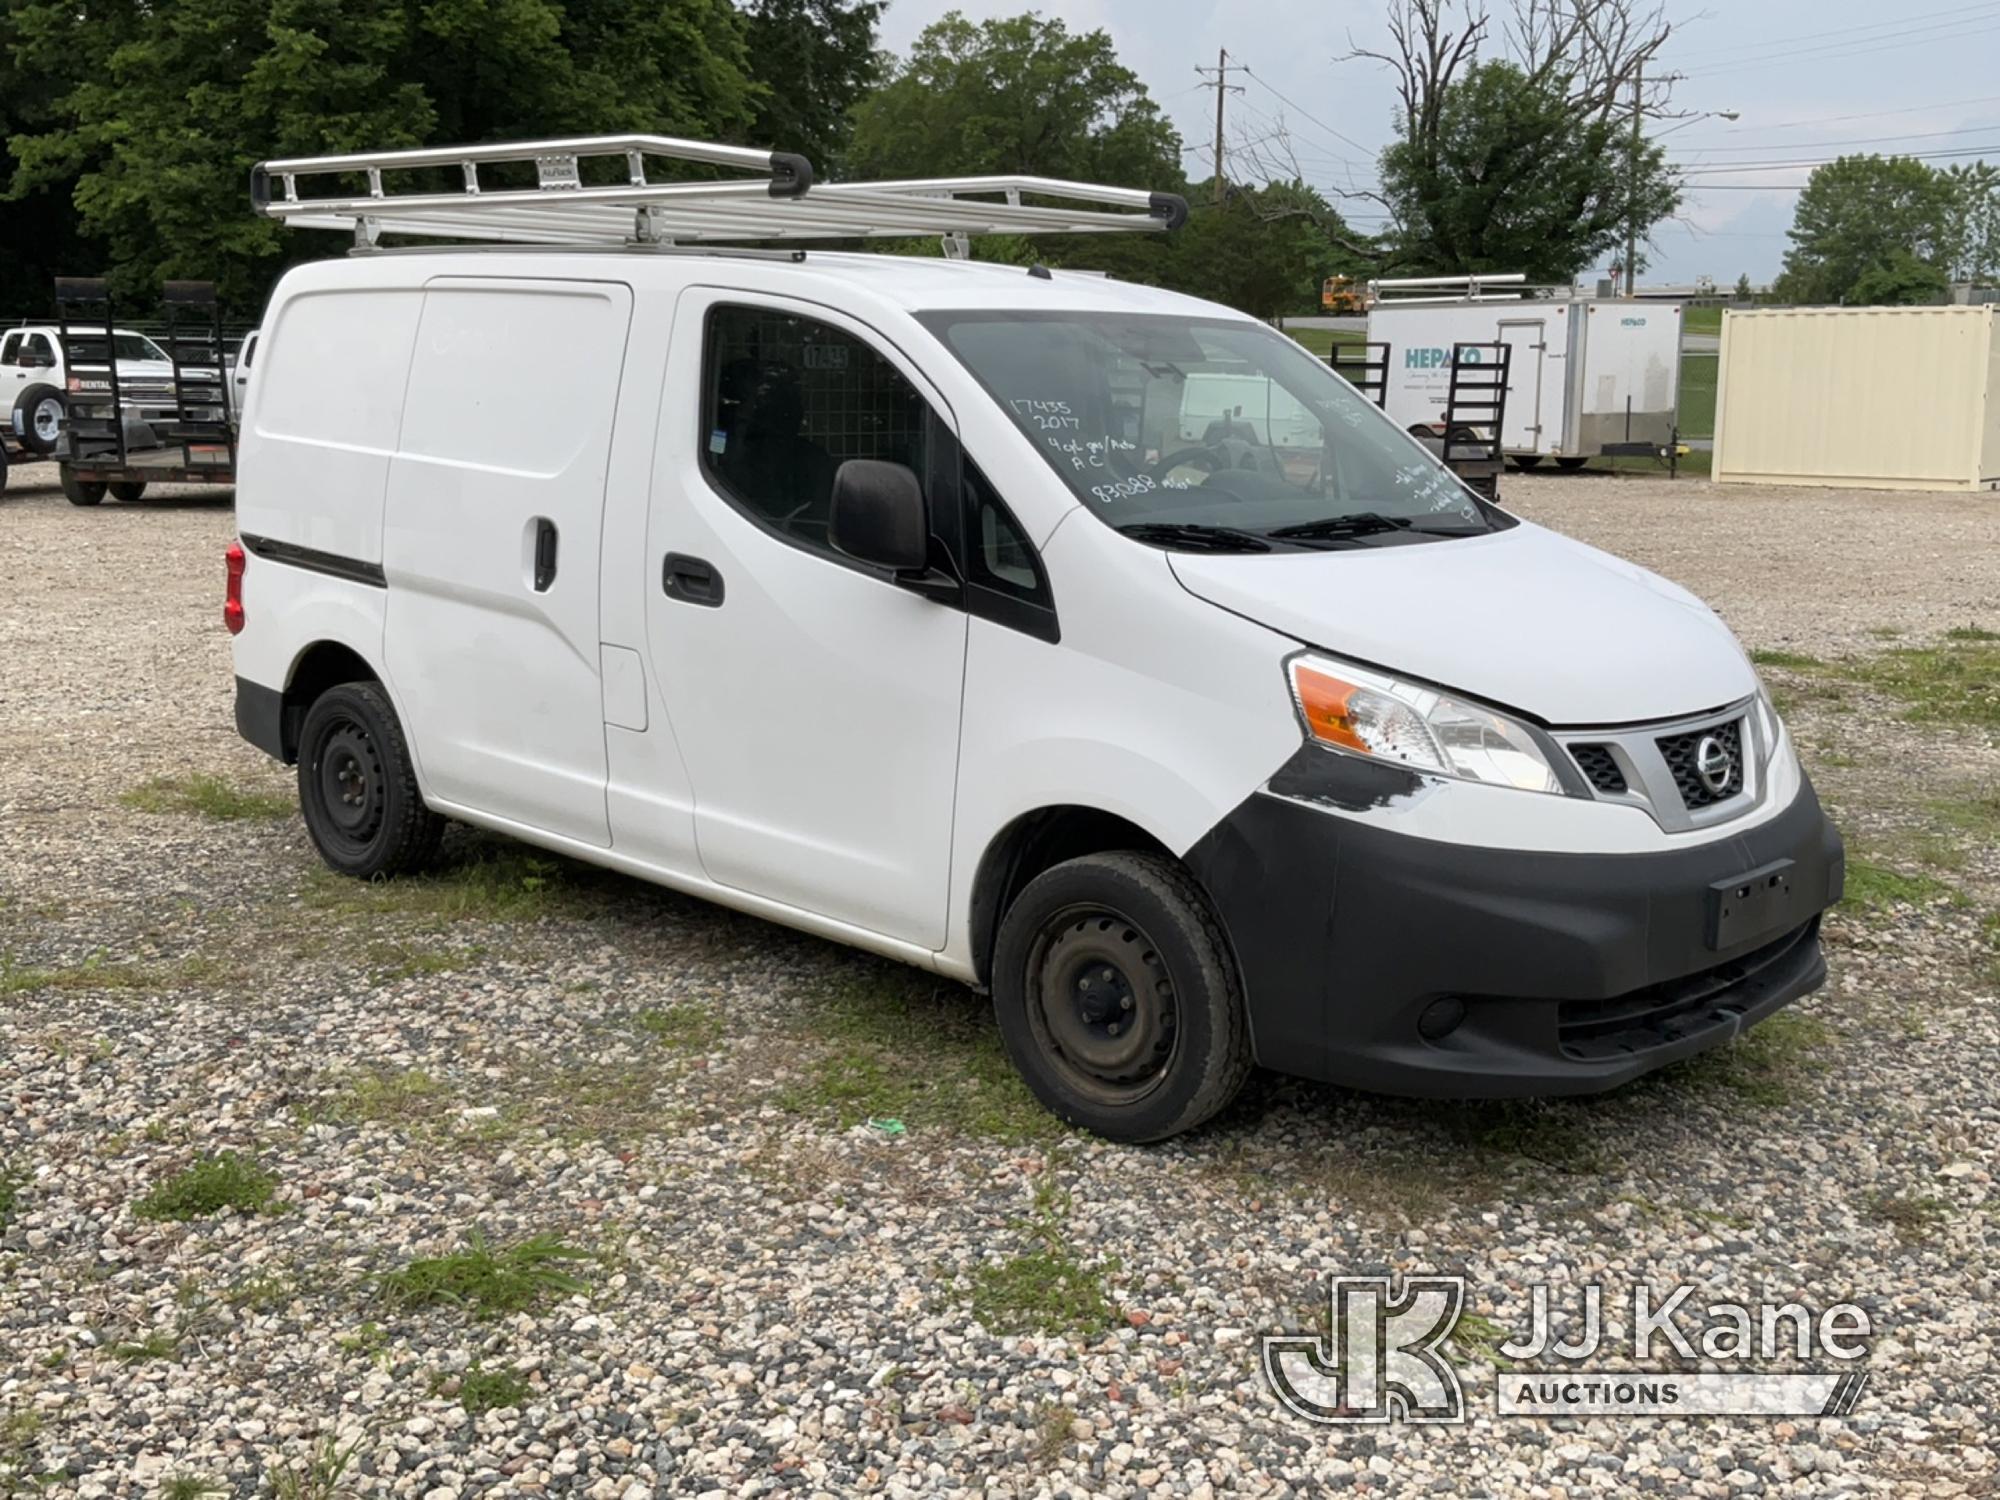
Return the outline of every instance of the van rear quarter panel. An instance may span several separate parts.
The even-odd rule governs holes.
[[[381,562],[383,503],[389,467],[400,427],[408,370],[423,297],[420,286],[335,283],[317,267],[288,276],[265,325],[258,363],[258,391],[239,447],[238,530],[364,562]]]

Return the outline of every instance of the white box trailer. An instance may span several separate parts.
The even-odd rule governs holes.
[[[1443,422],[1455,342],[1510,345],[1508,389],[1501,444],[1509,456],[1532,461],[1547,457],[1577,462],[1607,452],[1657,452],[1673,441],[1677,420],[1682,307],[1674,303],[1479,292],[1477,287],[1496,283],[1488,277],[1465,296],[1401,298],[1385,292],[1368,311],[1367,339],[1389,345],[1384,409],[1405,428]]]

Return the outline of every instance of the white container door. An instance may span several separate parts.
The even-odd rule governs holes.
[[[953,805],[968,618],[958,609],[928,601],[834,552],[826,536],[831,484],[839,462],[862,457],[904,463],[922,475],[945,406],[880,336],[817,305],[697,287],[683,294],[676,314],[650,500],[647,629],[650,658],[693,785],[696,840],[704,873],[717,883],[914,944],[937,948],[945,942]]]
[[[1498,338],[1509,347],[1508,391],[1502,424],[1502,446],[1510,452],[1543,452],[1547,447],[1549,421],[1560,424],[1560,412],[1545,412],[1544,378],[1547,356],[1547,321],[1507,319],[1499,323]]]
[[[385,507],[383,561],[389,589],[385,657],[428,795],[451,804],[601,847],[609,844],[599,638],[599,551],[606,478],[631,305],[630,289],[613,283],[441,278],[427,284]]]

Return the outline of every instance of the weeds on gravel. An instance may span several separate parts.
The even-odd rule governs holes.
[[[40,1495],[48,1484],[68,1478],[64,1473],[39,1473],[34,1470],[36,1445],[41,1435],[42,1425],[40,1415],[30,1407],[0,1413],[0,1500],[11,1500],[18,1495]]]
[[[2000,730],[2000,636],[1974,626],[1947,631],[1942,642],[1934,646],[1894,648],[1875,656],[1840,664],[1839,671],[1856,682],[1902,701],[1910,721]]]
[[[1030,1449],[1031,1456],[1040,1467],[1049,1468],[1060,1462],[1070,1441],[1075,1414],[1070,1408],[1056,1403],[1036,1409],[1034,1416],[1034,1436]]]
[[[1036,1184],[1034,1217],[1018,1226],[1032,1238],[1033,1248],[1019,1255],[981,1265],[972,1273],[972,1308],[975,1318],[992,1333],[1003,1335],[1032,1333],[1067,1334],[1086,1341],[1110,1329],[1117,1313],[1105,1290],[1105,1274],[1117,1268],[1116,1260],[1094,1267],[1086,1264],[1067,1239],[1062,1222],[1068,1200],[1045,1178]]]
[[[122,1363],[139,1363],[159,1359],[172,1359],[178,1352],[180,1341],[176,1336],[164,1330],[155,1329],[140,1339],[115,1343],[110,1350],[112,1357]]]
[[[1939,1198],[1928,1196],[1904,1196],[1883,1194],[1869,1201],[1866,1215],[1869,1220],[1893,1228],[1901,1242],[1907,1245],[1927,1241],[1938,1226],[1948,1215],[1947,1205]]]
[[[206,1475],[173,1475],[164,1480],[160,1490],[160,1500],[203,1500],[207,1496],[227,1493],[228,1486],[221,1481]]]
[[[1051,1142],[1068,1133],[1065,1125],[1043,1109],[1009,1063],[989,1009],[969,991],[907,970],[899,973],[869,965],[856,977],[833,986],[809,1012],[805,1024],[822,1046],[803,1060],[803,1076],[775,1096],[779,1107],[800,1115],[830,1117],[843,1130],[875,1118],[894,1118],[913,1128],[936,1128],[1005,1143]]]
[[[26,1184],[26,1175],[18,1170],[0,1166],[0,1231],[4,1231],[18,1209],[20,1189]]]
[[[275,1500],[343,1500],[352,1492],[345,1482],[345,1477],[364,1441],[363,1436],[358,1434],[343,1446],[335,1434],[323,1438],[306,1456],[295,1463],[282,1464],[267,1471],[266,1478]]]
[[[512,844],[498,843],[476,847],[470,858],[431,873],[362,882],[324,870],[312,870],[305,883],[302,900],[310,908],[327,914],[371,921],[400,915],[441,924],[459,921],[524,921],[547,915],[565,899],[578,868],[566,861]]]
[[[0,997],[42,991],[73,992],[88,991],[162,991],[218,982],[233,973],[229,965],[209,955],[191,954],[165,964],[149,965],[112,961],[100,950],[78,963],[55,968],[18,966],[9,955],[0,954]]]
[[[1753,649],[1748,653],[1752,662],[1759,666],[1795,671],[1812,671],[1821,669],[1824,665],[1819,659],[1812,656],[1780,649]]]
[[[184,1171],[156,1186],[135,1205],[134,1212],[142,1219],[184,1221],[211,1216],[228,1209],[244,1213],[271,1213],[279,1208],[274,1196],[279,1180],[236,1152],[227,1152],[200,1159]]]
[[[532,1389],[528,1381],[514,1370],[486,1370],[475,1363],[456,1380],[456,1400],[469,1415],[477,1416],[492,1410],[520,1407],[526,1403]],[[439,1389],[450,1382],[439,1381]]]
[[[241,788],[214,774],[198,773],[175,777],[155,777],[121,795],[120,800],[126,807],[146,813],[193,814],[221,821],[275,819],[289,816],[296,805],[293,797]]]
[[[1523,1159],[1564,1172],[1583,1173],[1598,1171],[1608,1164],[1599,1140],[1591,1104],[1572,1100],[1504,1099],[1447,1104],[1443,1117],[1451,1131],[1480,1152]]]
[[[1831,1040],[1830,1028],[1815,1017],[1792,1011],[1781,1011],[1729,1042],[1668,1069],[1660,1076],[1667,1081],[1728,1090],[1755,1104],[1776,1107],[1792,1102],[1800,1084],[1824,1066],[1815,1054]]]
[[[1468,1357],[1490,1363],[1500,1372],[1514,1368],[1513,1361],[1500,1352],[1500,1346],[1509,1340],[1509,1332],[1487,1317],[1476,1313],[1462,1311],[1445,1338]]]
[[[351,1075],[333,1099],[304,1111],[308,1122],[340,1124],[383,1123],[400,1126],[417,1124],[435,1119],[451,1090],[422,1069],[367,1070]]]
[[[1878,864],[1855,860],[1847,864],[1844,904],[1880,914],[1897,905],[1930,906],[1943,903],[1961,907],[1967,901],[1963,893],[1947,882],[1926,874],[1906,874]]]
[[[674,1051],[705,1052],[721,1038],[724,1029],[721,1017],[710,1007],[692,1003],[677,1003],[643,1010],[633,1016],[633,1025],[645,1036]]]
[[[463,1250],[447,1256],[418,1259],[397,1270],[382,1274],[376,1283],[385,1299],[397,1309],[413,1310],[443,1305],[465,1307],[481,1318],[522,1311],[549,1299],[585,1291],[586,1284],[564,1267],[593,1259],[592,1252],[567,1245],[554,1235],[538,1235],[509,1246],[494,1248],[475,1230]]]

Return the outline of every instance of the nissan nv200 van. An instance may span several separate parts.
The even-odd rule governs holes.
[[[552,242],[366,253],[293,267],[272,293],[245,410],[228,601],[242,735],[296,769],[306,828],[330,867],[365,880],[419,868],[455,818],[989,989],[1009,1055],[1050,1110],[1105,1137],[1146,1142],[1189,1129],[1228,1103],[1253,1065],[1368,1090],[1456,1098],[1597,1092],[1729,1040],[1823,982],[1820,913],[1842,894],[1842,850],[1767,693],[1729,629],[1683,588],[1487,503],[1294,341],[1231,309],[1120,280],[961,259],[701,249],[717,226],[762,241],[1013,223],[989,183],[802,187],[803,163],[771,156],[769,193],[699,198],[718,184],[576,186],[560,159],[539,187],[472,198],[305,200],[305,172],[396,169],[398,156],[268,163],[258,191],[266,212],[360,231],[535,240]],[[1003,179],[1002,194],[1098,194],[1063,224],[1097,215],[1157,231],[1185,210],[1160,195]],[[417,166],[480,165],[471,151],[402,154]],[[551,158],[589,153],[573,141],[526,148]]]

